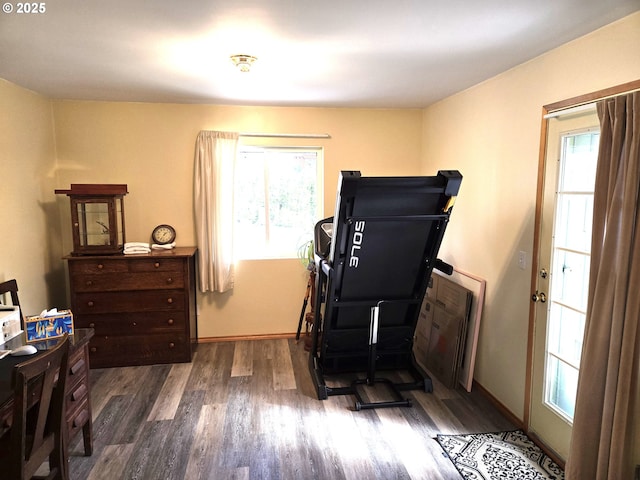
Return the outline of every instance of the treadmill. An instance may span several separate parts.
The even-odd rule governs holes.
[[[351,395],[355,397],[354,410],[390,407],[411,407],[411,400],[403,397],[402,391],[420,389],[426,392],[433,391],[431,377],[417,364],[413,351],[414,334],[422,302],[433,268],[451,275],[452,267],[436,258],[461,184],[462,176],[457,170],[439,171],[436,176],[390,177],[363,177],[359,171],[342,171],[339,176],[336,204],[334,216],[319,221],[314,228],[314,258],[316,266],[316,296],[309,362],[309,368],[318,399],[323,400],[333,395]],[[367,388],[383,383],[390,396],[389,400],[370,402],[362,395]],[[326,381],[330,375],[348,373],[356,373],[356,379],[348,386],[329,387]],[[395,383],[379,373],[389,371],[408,371],[413,381]]]

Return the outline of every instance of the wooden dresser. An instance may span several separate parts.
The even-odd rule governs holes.
[[[89,345],[90,363],[92,368],[184,362],[191,361],[193,349],[197,340],[195,285],[195,247],[177,247],[171,250],[155,250],[148,254],[97,256],[67,256],[70,283],[71,305],[76,328],[94,328],[95,334]]]

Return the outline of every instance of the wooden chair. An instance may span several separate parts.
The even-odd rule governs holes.
[[[0,297],[6,294],[10,294],[11,300],[13,306],[20,306],[18,296],[18,291],[17,280],[13,279],[0,283]],[[25,330],[24,329],[24,316],[21,308],[20,315],[21,329]]]
[[[65,446],[66,439],[65,416],[65,385],[68,362],[69,340],[66,334],[55,346],[19,364],[14,367],[14,399],[13,422],[9,433],[0,442],[0,451],[9,455],[2,460],[2,468],[9,476],[4,478],[20,480],[33,478],[45,460],[49,459],[49,474],[43,478],[50,479],[68,480],[67,456]]]

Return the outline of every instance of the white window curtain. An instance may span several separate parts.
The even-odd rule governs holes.
[[[196,139],[195,158],[194,201],[196,230],[198,251],[199,285],[201,292],[226,292],[234,287],[233,242],[233,200],[234,168],[238,145],[238,133],[210,131],[201,131]]]

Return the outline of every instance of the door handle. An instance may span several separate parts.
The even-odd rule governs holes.
[[[544,292],[540,292],[536,291],[532,296],[531,298],[533,302],[537,302],[546,303],[546,295]]]

